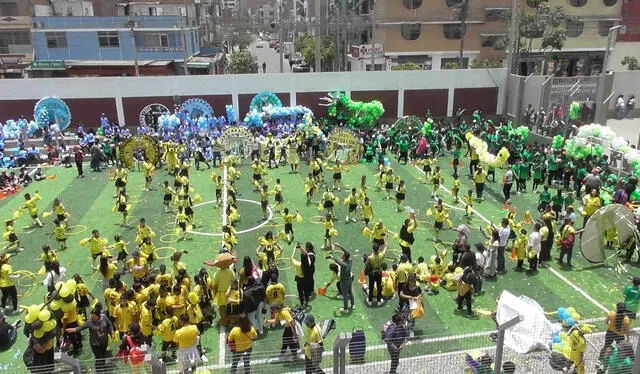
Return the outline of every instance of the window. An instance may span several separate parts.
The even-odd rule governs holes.
[[[421,24],[417,23],[407,23],[401,25],[401,33],[402,37],[406,40],[415,40],[419,38],[421,33]]]
[[[97,32],[99,45],[102,48],[110,48],[119,47],[119,36],[117,31],[109,31],[105,32]]]
[[[579,21],[577,22],[567,22],[566,26],[567,32],[567,36],[570,37],[578,37],[582,34],[584,26],[584,22]]]
[[[451,8],[456,7],[462,4],[462,1],[465,1],[463,0],[445,0],[446,4],[447,7]]]
[[[617,0],[603,0],[604,5],[607,6],[612,6],[616,4],[617,2]]]
[[[569,0],[569,3],[574,7],[581,7],[587,4],[587,0]]]
[[[0,16],[18,16],[17,2],[2,2],[4,3],[0,3]]]
[[[403,5],[404,3],[405,8],[410,9],[415,9],[419,8],[422,4],[422,0],[403,0]]]
[[[168,48],[169,46],[168,38],[168,34],[154,33],[144,33],[143,36],[143,48],[164,49]]]
[[[487,48],[494,48],[499,49],[496,47],[500,47],[502,43],[498,43],[507,36],[505,35],[481,35],[481,46]]]
[[[548,0],[527,0],[527,5],[532,8],[537,8],[542,2],[546,2]]]
[[[502,21],[506,20],[508,11],[506,8],[488,8],[484,10],[485,16],[485,20],[490,21]]]
[[[48,48],[67,48],[68,44],[67,43],[67,37],[66,32],[45,32],[45,36]]]
[[[31,43],[30,38],[30,34],[29,30],[9,30],[5,31],[0,31],[0,53],[9,53],[9,45],[27,45]]]
[[[609,30],[612,26],[613,28],[614,22],[612,21],[599,21],[598,24],[598,31],[599,35],[604,37],[608,36]]]
[[[443,33],[445,38],[448,39],[460,39],[462,35],[461,29],[461,25],[459,24],[444,24],[443,27]]]

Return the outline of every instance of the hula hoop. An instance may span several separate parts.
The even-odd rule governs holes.
[[[180,239],[180,235],[179,234],[171,233],[167,233],[169,234],[162,235],[159,240],[163,243],[168,244],[176,243]],[[167,238],[176,237],[176,239],[174,240],[170,240],[166,238],[169,237]]]
[[[309,218],[309,222],[313,224],[323,224],[324,222],[324,218],[326,217],[320,216],[313,216]],[[317,219],[320,219],[320,221],[315,220]]]
[[[157,247],[155,250],[156,255],[158,260],[163,260],[169,258],[176,252],[176,248],[168,246],[163,246],[165,247]],[[168,250],[169,254],[165,256],[161,256],[159,253],[160,250]]]
[[[293,268],[293,264],[292,262],[290,266],[281,265],[280,263],[281,261],[285,263],[286,265],[287,259],[283,258],[279,258],[276,265],[277,265],[277,269],[283,271],[288,270]]]
[[[82,233],[87,230],[87,227],[83,225],[77,224],[79,225],[75,225],[67,227],[66,231],[64,232],[68,235],[76,235]],[[81,229],[77,231],[73,230],[71,230],[75,228],[79,228]]]
[[[19,292],[17,296],[24,297],[31,295],[34,291],[34,287],[38,286],[39,282],[37,274],[26,270],[18,270],[13,273],[15,274],[22,275],[15,281],[16,287],[23,288],[27,289],[21,294]],[[28,284],[24,284],[23,281],[26,277],[31,279],[31,283]]]
[[[173,222],[167,222],[163,227],[163,229],[167,230],[172,231],[175,229],[175,223]]]

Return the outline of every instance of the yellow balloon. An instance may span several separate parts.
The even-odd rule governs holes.
[[[66,313],[76,308],[76,302],[74,299],[72,302],[68,303],[63,303],[61,306],[61,310]]]
[[[55,311],[60,310],[63,303],[63,301],[61,300],[53,300],[50,304],[49,306],[52,311]]]
[[[570,314],[576,313],[576,309],[573,307],[568,307],[567,306],[566,311]]]
[[[34,331],[34,337],[40,339],[38,338],[42,338],[44,336],[45,332],[43,328],[41,328],[39,329]]]
[[[465,135],[465,139],[468,141],[472,138],[474,137],[473,133],[469,132],[468,131]]]
[[[59,291],[59,296],[64,299],[65,298],[72,294],[70,288],[70,287],[65,284],[65,285],[62,286]]]
[[[49,310],[45,309],[46,310],[41,310],[38,315],[38,320],[42,321],[43,322],[49,321],[51,318],[51,313]]]
[[[27,308],[27,314],[25,317],[25,323],[29,323],[30,324],[37,320],[39,315],[40,309],[40,305],[32,305]]]
[[[199,302],[199,298],[197,294],[194,292],[190,292],[188,295],[188,301],[192,304],[196,304]]]
[[[46,332],[52,331],[56,326],[57,324],[55,319],[51,319],[53,320],[46,321],[43,325],[42,329]]]

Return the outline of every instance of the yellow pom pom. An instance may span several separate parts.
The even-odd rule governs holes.
[[[202,198],[200,194],[197,194],[195,195],[193,200],[195,204],[197,204],[201,202],[202,200]]]
[[[42,214],[42,218],[45,219],[51,216],[52,213],[49,211],[47,212],[43,212]]]
[[[303,218],[300,214],[296,214],[296,220],[298,223],[302,222]]]
[[[336,236],[338,232],[337,231],[335,228],[331,228],[330,230],[329,228],[329,236]]]

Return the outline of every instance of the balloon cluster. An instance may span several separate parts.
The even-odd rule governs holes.
[[[308,139],[312,138],[314,136],[318,136],[321,140],[325,139],[325,135],[317,124],[313,122],[313,117],[309,114],[304,115],[304,121],[297,126],[298,130],[299,130],[303,133],[305,138]]]
[[[173,130],[181,124],[181,120],[179,116],[175,114],[162,114],[158,119],[158,125],[163,129],[171,131]]]
[[[591,144],[584,138],[577,137],[565,141],[564,145],[564,149],[567,155],[575,159],[582,159],[589,156],[594,156],[601,157],[604,151],[601,145],[595,144],[596,145]]]
[[[369,129],[374,127],[384,112],[384,108],[381,102],[374,100],[370,102],[353,101],[343,93],[333,95],[329,93],[328,106],[328,116],[336,119],[341,122],[345,122],[348,126],[358,128]]]
[[[611,142],[611,147],[616,151],[622,154],[627,161],[632,167],[635,176],[640,177],[640,151],[629,146],[629,142],[623,137],[616,136],[618,135],[608,127],[597,124],[589,124],[581,127],[576,138],[576,142],[586,144],[586,138],[591,137],[609,141]],[[593,145],[594,152],[602,154],[601,146],[597,145]],[[594,148],[599,147],[598,150]]]
[[[309,108],[303,106],[287,107],[275,107],[270,105],[263,108],[264,114],[273,122],[285,121],[287,120],[296,124],[300,122],[306,114],[313,114]]]
[[[9,139],[15,139],[19,138],[22,132],[26,127],[26,132],[29,137],[33,136],[39,128],[38,124],[34,121],[27,122],[24,118],[17,121],[11,119],[6,121],[5,125],[0,125],[1,132],[4,134],[4,138]]]
[[[519,139],[520,142],[525,143],[527,142],[529,131],[528,127],[524,126],[520,126],[510,131],[509,135],[517,139]]]
[[[574,307],[569,307],[565,308],[560,306],[556,311],[558,316],[558,320],[565,326],[569,326],[570,327],[574,326],[577,322],[581,320],[581,316]]]
[[[560,150],[562,147],[564,143],[564,137],[560,135],[557,135],[553,137],[552,142],[552,148],[554,148],[556,150]]]
[[[39,304],[35,305],[32,305],[27,308],[27,313],[24,320],[25,324],[32,333],[35,338],[40,339],[44,337],[50,339],[56,337],[56,329],[57,323],[54,315],[50,309],[46,308],[44,304]]]
[[[470,146],[474,149],[478,156],[480,163],[489,165],[489,166],[497,168],[501,167],[508,159],[510,155],[508,151],[504,146],[499,151],[497,155],[490,154],[488,151],[488,146],[486,142],[479,138],[474,135],[470,132],[467,132],[465,136]]]
[[[423,125],[421,130],[422,134],[426,137],[429,137],[431,133],[432,129],[433,119],[429,118],[423,123]]]
[[[574,120],[574,121],[580,118],[580,111],[581,113],[580,103],[576,102],[572,102],[570,105],[569,110],[568,117],[570,120]]]
[[[281,107],[282,103],[280,99],[273,93],[268,91],[264,91],[257,94],[251,101],[249,109],[250,111],[254,110],[261,111],[266,107],[270,106],[275,107]]]
[[[237,119],[236,114],[232,105],[226,105],[225,108],[227,117],[227,121],[229,124],[236,123],[237,121]]]
[[[244,123],[248,126],[254,126],[259,129],[263,127],[263,122],[262,118],[263,114],[256,109],[254,107],[245,117],[244,119]]]

